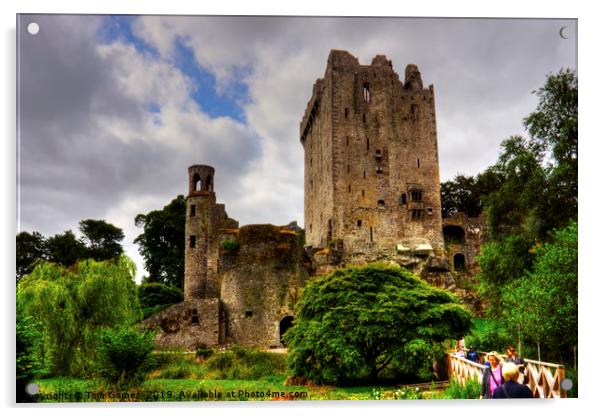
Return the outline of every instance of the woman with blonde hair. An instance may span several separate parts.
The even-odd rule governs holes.
[[[519,368],[514,362],[507,362],[504,366],[502,373],[505,383],[502,385],[496,388],[492,397],[495,399],[514,398],[533,398],[533,395],[530,389],[526,386],[517,382],[519,375]]]
[[[489,363],[489,367],[486,368],[483,374],[481,394],[480,399],[485,398],[492,398],[497,387],[502,385],[504,381],[502,374],[502,365],[500,356],[494,350],[493,352],[488,353],[486,358]]]

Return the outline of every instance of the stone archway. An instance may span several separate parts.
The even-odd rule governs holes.
[[[284,345],[283,337],[287,330],[291,328],[293,326],[293,322],[294,318],[291,316],[286,316],[280,320],[279,327],[280,342]]]

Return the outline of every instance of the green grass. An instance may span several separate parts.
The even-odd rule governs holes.
[[[317,400],[382,400],[426,398],[428,391],[424,394],[393,386],[352,386],[346,387],[324,386],[286,386],[286,355],[265,352],[254,349],[234,347],[227,351],[209,354],[205,357],[194,354],[159,352],[154,353],[144,382],[125,391],[118,391],[117,388],[99,380],[84,380],[69,378],[50,378],[37,380],[41,393],[46,394],[39,402],[98,401],[103,402],[132,401],[136,402],[153,401],[216,401]],[[60,391],[64,396],[57,396]]]

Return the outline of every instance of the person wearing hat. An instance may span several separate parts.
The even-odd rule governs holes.
[[[502,368],[501,359],[497,352],[493,351],[488,353],[486,358],[490,365],[484,370],[483,375],[481,392],[480,399],[487,398],[492,398],[497,387],[501,386],[504,382],[502,374]]]
[[[517,382],[519,375],[519,368],[514,362],[506,362],[502,370],[502,373],[505,383],[496,388],[493,394],[493,399],[518,398],[533,398],[533,395],[530,389],[526,385],[520,384]]]

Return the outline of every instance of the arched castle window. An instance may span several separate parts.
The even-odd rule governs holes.
[[[191,248],[195,248],[196,246],[196,237],[195,235],[191,235],[189,241],[189,247]]]
[[[212,190],[213,192],[213,179],[211,175],[208,175],[206,179],[206,190],[211,192]]]
[[[368,84],[367,82],[363,84],[363,93],[364,101],[368,103],[371,101],[370,97],[370,93],[369,82]]]
[[[377,203],[379,207],[385,207],[385,201],[381,199],[380,201],[379,199]]]
[[[201,191],[201,186],[202,186],[200,177],[196,172],[193,176],[193,190],[196,191]]]
[[[291,328],[293,326],[293,322],[294,318],[291,316],[286,316],[280,321],[279,326],[280,340],[283,345],[285,345],[284,340],[283,342],[283,337],[287,330]]]

